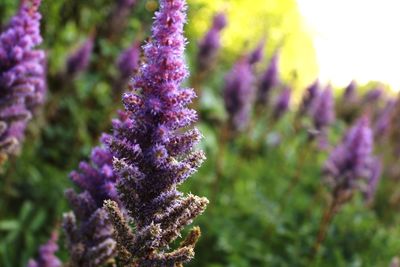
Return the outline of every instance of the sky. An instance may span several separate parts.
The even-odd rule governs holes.
[[[308,30],[312,35],[317,56],[321,81],[330,82],[337,86],[346,86],[353,78],[361,84],[371,81],[381,81],[388,84],[396,91],[400,91],[400,0],[297,0]]]

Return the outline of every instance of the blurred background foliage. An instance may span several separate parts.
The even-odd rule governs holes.
[[[262,38],[266,38],[266,57],[260,66],[263,70],[275,49],[281,49],[280,71],[284,81],[293,87],[297,102],[305,87],[316,78],[318,71],[312,40],[305,29],[295,0],[189,0],[189,22],[186,35],[189,41],[187,57],[194,71],[198,42],[210,25],[213,13],[223,10],[227,12],[229,25],[223,33],[223,47],[218,65],[203,86],[200,109],[202,116],[199,126],[205,137],[202,146],[209,158],[200,171],[183,186],[185,191],[208,197],[211,203],[206,213],[195,222],[202,226],[203,236],[196,250],[196,258],[189,266],[230,267],[261,266],[387,266],[391,258],[400,252],[400,232],[398,226],[400,217],[386,210],[397,205],[389,203],[384,190],[378,192],[376,204],[372,209],[366,208],[361,198],[357,197],[338,215],[329,231],[326,244],[315,261],[310,263],[309,256],[322,214],[326,205],[327,191],[320,183],[320,171],[327,154],[308,141],[308,132],[298,132],[293,123],[295,115],[290,113],[276,123],[260,120],[258,129],[269,133],[255,150],[252,145],[255,141],[252,135],[241,136],[225,147],[224,158],[220,158],[218,125],[224,118],[222,92],[224,76],[237,58],[255,48]],[[120,98],[115,96],[114,84],[119,75],[115,64],[119,54],[136,40],[143,41],[149,36],[149,26],[158,1],[140,0],[129,17],[128,23],[117,37],[101,36],[99,30],[106,22],[114,1],[102,0],[42,0],[44,48],[48,55],[48,75],[49,91],[45,108],[31,124],[21,156],[11,160],[4,166],[0,179],[0,266],[9,267],[24,266],[29,258],[35,255],[37,248],[49,238],[51,231],[59,226],[62,214],[69,209],[63,194],[64,190],[72,185],[68,178],[69,171],[77,168],[79,161],[87,158],[91,148],[97,144],[101,132],[109,131],[111,120],[121,106]],[[98,34],[88,70],[72,80],[58,80],[58,74],[64,71],[67,57],[90,36]],[[18,6],[17,0],[0,0],[0,25],[5,25]],[[337,142],[346,127],[345,122],[338,120],[332,128],[330,139]],[[224,171],[216,182],[216,163],[221,160]],[[301,175],[297,186],[291,188],[292,178]],[[380,187],[390,190],[395,183],[387,182]],[[62,248],[58,256],[65,259],[65,253]]]

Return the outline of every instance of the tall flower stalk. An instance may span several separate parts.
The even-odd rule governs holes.
[[[114,230],[108,219],[107,213],[103,208],[103,202],[110,199],[118,202],[117,192],[115,186],[117,178],[112,168],[112,156],[110,152],[101,147],[97,147],[92,150],[91,158],[89,162],[81,162],[79,166],[79,170],[71,173],[70,177],[74,183],[82,192],[78,194],[74,190],[70,189],[66,191],[66,195],[72,207],[73,211],[64,215],[63,225],[70,257],[69,264],[74,267],[99,266],[108,262],[112,261],[116,253],[116,243],[113,238]]]
[[[332,90],[330,86],[327,86],[319,95],[317,99],[316,99],[312,108],[312,115],[315,128],[319,131],[324,132],[329,125],[332,124],[335,119],[334,100],[332,94]]]
[[[27,267],[61,267],[62,265],[61,261],[58,258],[55,254],[58,250],[59,248],[57,244],[58,239],[58,235],[55,231],[51,236],[50,240],[39,248],[39,253],[38,257],[34,260],[34,259],[29,260]]]
[[[42,104],[44,100],[46,87],[45,78],[45,55],[44,51],[35,49],[42,41],[40,33],[40,22],[41,16],[39,12],[40,0],[24,0],[21,4],[19,11],[11,20],[3,33],[0,34],[0,87],[1,91],[0,96],[0,161],[2,162],[10,156],[18,153],[21,147],[28,121],[30,120],[35,109],[38,105]]]
[[[356,191],[368,194],[373,193],[370,189],[376,187],[377,179],[379,179],[380,166],[377,159],[373,157],[372,153],[373,149],[373,133],[369,126],[369,121],[367,117],[363,117],[357,121],[353,127],[351,127],[344,137],[341,144],[334,149],[326,162],[323,172],[327,183],[331,189],[331,200],[322,218],[318,234],[314,246],[314,252],[313,256],[315,256],[324,240],[330,223],[335,215],[345,203],[349,202]]]
[[[194,146],[200,141],[201,135],[197,129],[186,130],[197,118],[196,112],[186,107],[195,96],[193,90],[180,88],[181,84],[188,74],[184,59],[185,39],[183,35],[183,28],[186,18],[186,2],[182,0],[160,0],[160,9],[155,16],[151,40],[144,48],[146,63],[141,66],[140,72],[134,79],[133,85],[134,91],[125,94],[123,98],[127,115],[126,120],[113,120],[113,134],[102,136],[114,158],[113,168],[119,179],[117,186],[119,199],[126,210],[125,216],[116,201],[107,201],[105,206],[114,227],[119,259],[124,265],[135,266],[180,266],[193,258],[195,244],[200,234],[199,229],[195,227],[177,249],[170,251],[169,244],[178,238],[182,229],[191,223],[193,219],[203,212],[209,200],[202,198],[190,194],[186,195],[178,191],[177,187],[192,175],[204,160],[203,151],[194,151]],[[134,229],[129,225],[132,221],[134,225]]]
[[[94,43],[94,39],[91,35],[87,40],[80,45],[68,58],[66,64],[66,73],[64,79],[72,78],[73,77],[82,72],[86,70],[89,65],[92,52]]]
[[[280,84],[279,69],[279,51],[276,51],[270,60],[269,64],[264,72],[261,77],[259,82],[256,101],[256,106],[265,108],[270,103],[270,97],[272,90]]]
[[[198,46],[199,46],[197,55],[196,68],[196,73],[192,77],[190,83],[199,97],[196,101],[196,98],[191,106],[197,107],[202,92],[201,89],[203,83],[212,69],[213,69],[217,60],[218,56],[221,46],[221,33],[227,24],[227,18],[225,12],[220,12],[214,15],[211,27],[199,43]]]
[[[197,60],[197,71],[201,73],[205,72],[211,69],[213,64],[214,64],[220,48],[221,44],[220,38],[221,32],[227,25],[227,21],[225,13],[221,12],[216,14],[213,18],[212,26],[202,39],[199,44],[199,48]]]
[[[255,80],[252,67],[247,57],[243,57],[238,60],[229,73],[225,76],[225,85],[223,93],[225,106],[228,116],[229,131],[234,133],[243,131],[247,128],[249,121],[254,98],[254,91],[253,84]]]

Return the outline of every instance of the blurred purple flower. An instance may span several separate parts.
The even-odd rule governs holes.
[[[312,109],[312,114],[315,128],[321,131],[331,124],[332,124],[335,119],[334,100],[332,94],[332,90],[330,86],[326,87],[318,96],[318,98],[314,101]]]
[[[279,63],[279,56],[278,52],[276,52],[271,59],[267,68],[263,75],[261,77],[257,94],[257,98],[256,99],[257,105],[260,105],[264,106],[268,105],[269,100],[269,96],[273,88],[279,85],[280,82],[278,65]]]
[[[45,244],[40,247],[39,251],[39,255],[37,259],[35,260],[31,259],[28,263],[27,267],[61,267],[62,265],[61,261],[55,256],[55,254],[58,250],[58,244],[57,246],[58,236],[56,232],[55,231],[52,235],[50,240]]]
[[[307,114],[311,115],[313,107],[316,105],[315,103],[318,99],[321,90],[319,80],[317,80],[307,88],[304,95],[303,96],[299,111],[299,115],[303,116]]]
[[[265,39],[262,39],[254,50],[249,54],[248,59],[250,64],[253,65],[259,62],[263,59],[264,53],[265,43],[266,43]]]
[[[247,126],[250,118],[250,114],[254,95],[253,85],[254,79],[252,68],[250,63],[246,58],[242,58],[236,63],[231,71],[225,76],[225,85],[223,93],[224,95],[225,107],[229,115],[230,127],[235,131],[243,131]]]
[[[131,46],[122,52],[118,59],[117,65],[120,73],[121,79],[125,81],[127,80],[135,74],[138,69],[140,61],[140,43],[138,42],[134,42]]]
[[[75,76],[80,73],[86,70],[90,62],[91,55],[93,49],[94,41],[93,37],[89,37],[83,44],[68,57],[67,62],[66,70],[68,75],[71,76]]]
[[[374,103],[380,100],[382,97],[384,93],[383,89],[381,88],[370,89],[365,95],[364,94],[363,101],[365,104]]]
[[[16,154],[20,149],[27,123],[31,118],[32,113],[38,105],[42,104],[44,100],[46,88],[45,75],[45,53],[41,50],[33,49],[43,41],[40,35],[40,22],[41,16],[38,11],[40,0],[27,0],[22,2],[18,13],[13,17],[5,29],[0,35],[0,136],[0,161],[4,160],[10,155]]]
[[[287,87],[286,86],[278,97],[276,104],[274,108],[274,119],[277,120],[278,120],[288,111],[290,103],[292,91],[291,88]]]
[[[201,72],[209,69],[215,60],[221,44],[220,41],[220,37],[221,31],[227,26],[227,21],[225,13],[222,12],[215,15],[213,19],[213,23],[210,29],[203,38],[199,44],[199,50],[197,59],[199,71]]]
[[[72,189],[66,190],[66,196],[74,212],[66,213],[63,220],[63,226],[66,236],[68,249],[70,253],[70,262],[76,266],[98,266],[104,264],[115,256],[116,250],[116,242],[113,237],[113,227],[108,219],[107,213],[103,208],[104,200],[112,200],[119,203],[116,188],[117,177],[114,172],[112,166],[113,155],[107,150],[101,147],[95,147],[92,151],[90,162],[81,162],[78,171],[73,171],[70,176],[75,185],[84,192],[77,194]],[[126,117],[122,111],[119,118],[123,121]]]
[[[89,192],[96,204],[96,208],[102,208],[104,200],[111,199],[117,201],[117,192],[115,186],[117,178],[112,169],[112,156],[110,152],[103,148],[99,147],[95,147],[92,151],[90,159],[90,162],[82,161],[79,165],[79,171],[73,171],[70,175],[71,179],[77,187],[78,186],[81,190]]]
[[[207,199],[191,195],[184,196],[176,187],[190,177],[198,168],[204,159],[204,152],[193,149],[202,137],[197,129],[187,130],[197,119],[196,112],[187,107],[195,96],[193,89],[181,89],[181,83],[189,75],[184,59],[185,39],[183,35],[183,27],[186,20],[186,0],[160,0],[160,10],[156,13],[152,31],[151,41],[144,46],[146,63],[141,66],[139,73],[134,79],[133,86],[136,90],[125,94],[123,98],[127,115],[126,120],[113,120],[113,135],[104,135],[102,139],[112,153],[114,160],[113,168],[119,179],[117,187],[120,200],[127,212],[128,220],[123,216],[116,202],[106,201],[106,207],[115,229],[119,255],[124,257],[126,266],[176,266],[189,261],[194,256],[193,249],[199,235],[199,229],[193,230],[179,248],[168,253],[170,243],[179,237],[181,230],[203,211],[208,203]],[[130,222],[134,223],[135,231],[131,229]]]
[[[343,139],[342,143],[335,148],[326,162],[324,170],[325,175],[329,184],[333,189],[336,197],[340,197],[341,194],[350,194],[356,189],[364,191],[366,187],[370,189],[366,190],[371,193],[376,186],[379,174],[380,165],[372,155],[373,147],[373,140],[372,131],[369,126],[369,121],[367,117],[363,117],[356,122],[354,126],[350,128]]]
[[[343,95],[344,101],[349,102],[353,102],[357,97],[357,84],[354,80],[352,81],[351,81],[349,85],[346,87]]]
[[[371,173],[365,189],[364,190],[364,197],[367,203],[371,203],[374,199],[377,188],[378,185],[381,178],[382,169],[382,165],[380,161],[377,159],[373,159],[371,165],[370,169]]]
[[[393,112],[394,112],[396,104],[396,101],[391,99],[387,101],[384,107],[378,114],[373,128],[374,130],[374,136],[377,137],[381,137],[385,135],[385,133],[389,130]]]

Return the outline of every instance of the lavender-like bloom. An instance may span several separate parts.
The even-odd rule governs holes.
[[[68,76],[75,76],[80,73],[84,71],[88,66],[89,65],[92,52],[94,43],[94,41],[93,37],[90,37],[79,47],[68,57],[66,67],[66,71]]]
[[[279,56],[278,52],[275,52],[275,53],[271,59],[267,68],[260,80],[257,95],[257,105],[265,106],[268,105],[269,100],[269,96],[273,88],[279,85],[280,82],[278,65],[279,63]]]
[[[349,85],[346,87],[343,95],[344,101],[349,102],[349,101],[352,102],[357,98],[357,91],[356,93],[357,88],[357,84],[354,80],[352,81],[351,81]]]
[[[312,114],[315,128],[321,131],[331,124],[332,124],[335,119],[334,100],[332,95],[332,91],[330,86],[328,86],[325,90],[320,93],[312,108]]]
[[[55,254],[58,250],[58,244],[57,246],[58,237],[57,233],[54,232],[52,235],[50,240],[45,244],[40,247],[39,251],[39,255],[37,259],[35,260],[31,259],[28,263],[27,267],[61,267],[62,265],[61,261],[55,256]]]
[[[369,180],[367,183],[367,185],[363,190],[364,196],[366,203],[370,203],[373,201],[377,188],[378,185],[381,178],[382,169],[382,165],[380,161],[377,159],[373,159],[371,165],[370,169],[371,173]]]
[[[366,104],[370,103],[374,103],[378,102],[381,98],[383,96],[384,92],[382,88],[374,88],[376,89],[369,90],[365,95],[363,98],[363,102]]]
[[[242,58],[236,63],[231,71],[225,76],[225,85],[223,93],[224,95],[225,107],[228,113],[230,128],[234,131],[243,131],[248,124],[254,96],[254,92],[253,87],[254,77],[251,64],[249,62],[246,58]]]
[[[209,69],[215,60],[221,45],[220,40],[221,31],[226,27],[227,21],[225,13],[219,13],[214,16],[212,26],[206,34],[199,44],[199,50],[197,59],[199,72],[201,72]]]
[[[292,91],[289,87],[285,87],[287,88],[284,88],[280,95],[278,97],[275,107],[274,106],[273,116],[275,120],[278,120],[288,111],[290,103]]]
[[[38,11],[40,0],[27,0],[22,2],[21,6],[17,14],[13,17],[3,33],[0,34],[0,87],[1,91],[0,98],[0,161],[4,160],[10,155],[16,154],[19,150],[23,139],[26,126],[31,117],[33,111],[38,105],[43,103],[46,89],[45,78],[45,66],[44,68],[45,55],[42,50],[33,49],[43,41],[40,35],[40,22],[41,16]]]
[[[80,162],[79,171],[72,172],[70,176],[72,180],[83,192],[79,194],[75,193],[72,189],[66,190],[66,195],[74,211],[64,215],[63,226],[66,236],[68,249],[70,253],[70,263],[74,266],[80,267],[91,266],[98,266],[107,262],[115,256],[116,248],[116,243],[113,237],[114,230],[108,219],[108,214],[103,208],[103,202],[110,199],[118,202],[117,193],[115,186],[117,178],[112,168],[112,154],[105,149],[100,147],[95,147],[92,151],[90,162]],[[120,116],[122,120],[124,115],[122,112]]]
[[[299,111],[299,115],[302,116],[306,114],[311,114],[313,108],[316,104],[314,103],[317,101],[318,97],[320,94],[320,84],[318,80],[317,80],[307,88],[302,100]]]
[[[116,231],[115,236],[118,248],[118,258],[124,266],[177,266],[190,260],[194,255],[193,248],[199,236],[199,230],[195,228],[176,250],[169,252],[169,244],[179,237],[182,229],[205,210],[208,200],[190,194],[186,196],[177,190],[177,186],[194,174],[204,159],[203,151],[194,151],[194,146],[202,139],[198,129],[186,130],[197,118],[196,112],[186,107],[195,96],[193,89],[181,89],[180,85],[188,74],[183,55],[186,41],[182,34],[185,21],[186,2],[182,0],[160,0],[160,10],[156,14],[152,31],[153,35],[150,42],[144,47],[146,63],[141,66],[139,75],[134,79],[133,86],[136,91],[125,94],[123,98],[127,115],[127,120],[113,120],[113,135],[104,135],[103,139],[114,156],[114,169],[119,179],[117,187],[120,200],[127,212],[127,220],[122,214],[116,202],[106,201],[106,206]],[[130,228],[130,221],[135,225],[135,232]]]
[[[379,138],[380,137],[385,135],[388,131],[389,130],[392,118],[392,115],[395,109],[396,104],[396,100],[388,100],[386,103],[384,108],[378,113],[377,118],[374,125],[374,136]]]
[[[254,50],[250,53],[248,57],[249,63],[253,65],[259,62],[263,59],[264,53],[265,43],[265,39],[264,39],[260,41],[260,42]]]
[[[138,42],[134,42],[131,46],[121,53],[121,54],[118,59],[117,66],[119,70],[120,74],[120,78],[125,81],[135,74],[137,71],[139,67],[140,59],[140,43]]]
[[[346,134],[341,144],[337,146],[331,154],[325,165],[324,172],[327,179],[328,183],[332,188],[334,193],[334,197],[339,200],[347,201],[349,196],[351,196],[354,190],[358,190],[365,191],[366,188],[376,188],[376,182],[379,178],[379,166],[376,159],[372,156],[373,144],[373,140],[372,131],[369,126],[369,118],[363,117],[355,123],[355,124]],[[371,192],[373,190],[366,190]]]

